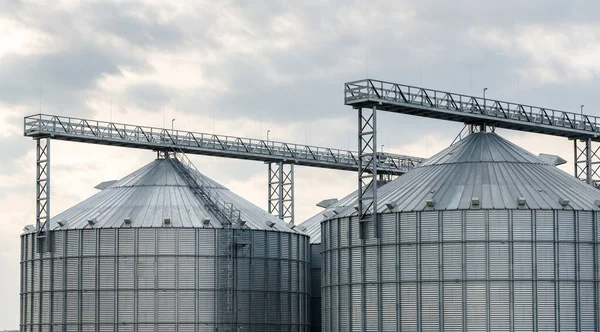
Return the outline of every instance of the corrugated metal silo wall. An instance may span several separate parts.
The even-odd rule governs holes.
[[[354,218],[344,218],[325,221],[322,226],[323,252],[323,331],[591,331],[600,331],[598,308],[600,286],[598,277],[600,273],[598,213],[592,212],[537,210],[469,210],[382,214],[382,238],[373,238],[372,225],[367,225],[367,239],[361,241],[358,236],[358,221]]]
[[[54,252],[39,255],[35,247],[36,243],[32,234],[22,236],[21,285],[21,331],[49,331],[52,325],[54,331],[222,331],[241,329],[245,331],[309,331],[310,250],[307,236],[281,232],[250,230],[236,234],[246,245],[238,245],[232,296],[235,316],[227,311],[228,306],[227,265],[229,261],[219,241],[221,231],[212,229],[146,228],[120,228],[53,231]]]
[[[310,244],[311,256],[311,292],[310,305],[311,327],[311,332],[321,332],[321,321],[322,317],[321,312],[321,280],[322,276],[321,271],[321,257],[322,245],[319,243]]]

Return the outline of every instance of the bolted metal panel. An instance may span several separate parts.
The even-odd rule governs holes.
[[[381,215],[381,227],[386,231],[378,241],[359,240],[339,241],[347,230],[343,225],[353,225],[348,218],[327,219],[322,223],[323,235],[322,272],[322,315],[323,331],[453,331],[598,331],[598,262],[597,253],[599,249],[596,218],[595,212],[566,210],[459,210],[389,213]]]
[[[227,272],[219,264],[226,252],[219,240],[220,229],[169,228],[143,229],[142,228],[55,230],[58,243],[53,254],[28,254],[28,247],[36,237],[35,232],[22,236],[22,255],[21,330],[26,331],[54,331],[210,331],[244,330],[253,331],[310,331],[310,322],[308,314],[310,288],[310,253],[307,237],[303,235],[270,231],[236,229],[236,265],[233,283],[232,304],[236,311],[235,316],[227,312],[227,285],[221,281],[227,278]],[[40,274],[52,277],[40,279]]]

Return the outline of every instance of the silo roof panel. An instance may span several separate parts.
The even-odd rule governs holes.
[[[132,173],[103,190],[52,218],[50,224],[50,229],[142,227],[190,227],[199,228],[206,227],[221,228],[222,225],[217,217],[207,208],[205,203],[195,194],[193,189],[182,176],[169,159],[157,159]],[[202,175],[212,189],[217,192],[226,202],[232,203],[241,213],[241,219],[245,221],[247,228],[289,232],[299,232],[292,229],[283,221],[270,214],[232,192],[228,189],[206,176]],[[273,222],[273,227],[267,226],[267,221]],[[204,224],[204,219],[210,219],[209,224]],[[125,219],[131,220],[130,224],[125,223]],[[164,219],[169,219],[169,224],[164,223]],[[94,220],[94,225],[90,225],[89,220]],[[59,228],[58,221],[65,225]]]
[[[475,133],[442,151],[426,161],[419,167],[378,189],[378,212],[383,213],[389,212],[385,204],[391,203],[395,204],[394,212],[430,210],[485,209],[553,209],[600,210],[593,202],[600,199],[600,191],[570,175],[494,133]],[[339,216],[356,215],[356,210],[346,208]],[[434,200],[434,207],[427,207],[427,200]],[[566,207],[560,204],[561,199],[570,201]],[[519,198],[524,198],[525,204],[521,206],[517,203]],[[474,200],[479,201],[477,205],[472,204]]]

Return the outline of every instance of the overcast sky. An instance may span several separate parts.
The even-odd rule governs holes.
[[[343,82],[366,77],[478,95],[487,87],[487,96],[576,112],[582,103],[586,113],[599,115],[600,100],[598,76],[600,69],[599,1],[510,0],[500,1],[465,0],[449,1],[179,1],[104,2],[0,0],[0,212],[0,329],[18,327],[19,303],[19,236],[24,226],[35,222],[35,142],[22,136],[23,116],[40,112],[157,126],[176,118],[175,127],[189,130],[263,138],[270,129],[270,139],[342,148],[356,148],[356,112],[343,105]],[[95,184],[121,177],[153,160],[153,152],[52,141],[52,215],[58,213],[95,193]],[[386,151],[426,157],[449,145],[463,125],[398,115],[379,114],[380,141]],[[266,208],[267,168],[263,163],[204,157],[193,157],[198,169],[261,207]],[[299,222],[319,211],[315,204],[323,198],[340,197],[355,189],[356,177],[354,173],[297,167],[296,172],[296,211]],[[559,138],[499,130],[503,136],[535,153],[555,153],[572,162],[572,142]],[[570,163],[563,168],[572,173]]]

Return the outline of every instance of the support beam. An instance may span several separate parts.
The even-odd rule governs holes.
[[[590,139],[579,140],[575,139],[574,141],[574,176],[579,179],[591,185],[597,186],[600,173],[600,158],[599,154],[600,150],[600,146],[594,147],[592,140]]]
[[[374,105],[372,109],[358,108],[358,213],[360,226],[359,231],[361,240],[365,238],[365,222],[369,221],[373,221],[374,233],[375,237],[379,237],[379,225],[377,216],[377,163],[378,155],[376,149],[377,145],[376,120],[377,109]]]
[[[38,252],[49,251],[51,250],[48,232],[48,223],[50,219],[50,138],[48,137],[36,139],[36,233],[38,240],[37,246]]]
[[[293,225],[294,223],[294,165],[289,163],[277,162],[268,164],[268,212]]]
[[[39,236],[44,234],[46,230],[46,225],[50,218],[50,138],[40,138],[36,140],[36,227],[37,235]]]

